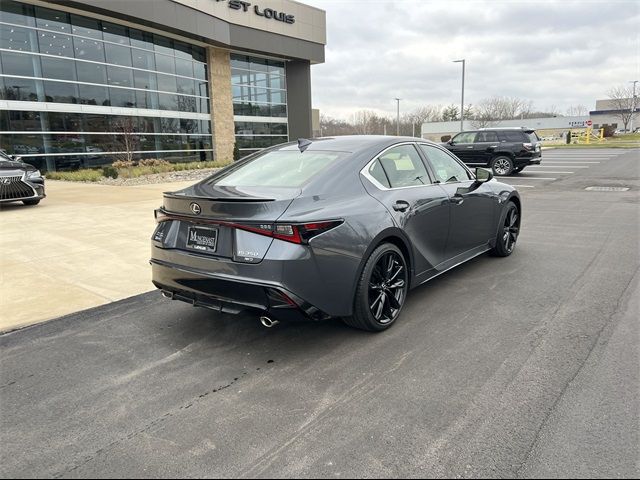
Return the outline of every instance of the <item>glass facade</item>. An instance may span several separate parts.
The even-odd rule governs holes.
[[[212,156],[209,89],[205,49],[159,35],[109,22],[9,0],[0,0],[0,100],[30,102],[0,110],[0,147],[11,154],[17,154],[43,170],[50,170],[107,164],[123,155],[125,147],[138,158],[163,158],[173,161],[210,160]]]
[[[287,102],[285,67],[285,62],[276,60],[252,57],[235,54],[231,54],[231,74],[236,141],[241,152],[247,154],[253,151],[288,141]]]

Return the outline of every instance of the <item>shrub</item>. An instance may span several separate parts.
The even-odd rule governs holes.
[[[118,169],[110,165],[107,166],[103,167],[102,171],[102,175],[105,177],[114,179],[118,178]]]
[[[233,154],[233,160],[236,161],[240,159],[240,152],[239,147],[237,141],[234,145]]]
[[[139,167],[140,166],[154,167],[167,166],[171,163],[167,161],[162,159],[143,159],[138,162]]]
[[[135,166],[135,162],[131,160],[120,160],[113,162],[112,166],[117,169],[129,168]]]
[[[566,143],[569,144],[571,144],[572,138],[572,132],[570,131],[568,131],[566,139]]]
[[[58,180],[74,181],[79,182],[95,182],[99,181],[102,177],[102,172],[98,170],[88,169],[72,171],[51,172],[47,172],[45,176],[47,179]]]

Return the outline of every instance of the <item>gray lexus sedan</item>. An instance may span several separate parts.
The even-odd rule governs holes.
[[[163,206],[155,211],[157,227],[152,237],[152,260],[153,282],[166,297],[228,313],[250,310],[257,312],[263,325],[272,326],[281,321],[339,317],[353,327],[371,331],[382,331],[394,324],[401,312],[409,290],[486,251],[503,258],[513,252],[520,228],[521,198],[514,188],[493,179],[490,171],[479,168],[472,172],[450,152],[436,144],[416,138],[369,136],[347,136],[306,140],[279,145],[248,157],[183,190],[164,194]]]
[[[0,206],[5,203],[20,202],[29,206],[37,205],[45,196],[44,178],[39,171],[32,165],[23,162],[17,157],[8,156],[4,151],[0,150]]]

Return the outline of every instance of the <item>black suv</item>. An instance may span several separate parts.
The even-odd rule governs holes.
[[[504,176],[520,172],[528,165],[541,164],[541,146],[540,139],[534,130],[522,127],[518,128],[488,128],[471,131],[461,132],[443,145],[468,165],[491,167],[495,175]]]

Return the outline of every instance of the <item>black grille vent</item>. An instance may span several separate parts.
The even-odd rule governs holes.
[[[22,177],[20,176],[4,177],[0,176],[0,201],[5,200],[23,199],[26,198],[33,197],[35,194],[34,190],[28,185],[22,181]]]

